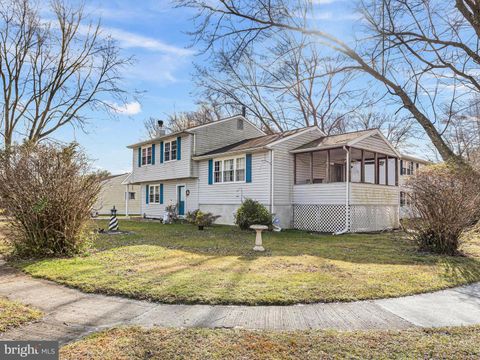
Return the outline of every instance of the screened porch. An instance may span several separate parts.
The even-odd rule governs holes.
[[[371,184],[375,185],[398,186],[399,172],[399,162],[398,158],[394,156],[352,147],[346,148],[341,147],[329,149],[297,153],[294,154],[294,185],[314,184],[337,183],[346,182]]]
[[[398,227],[399,190],[398,186],[399,176],[399,160],[397,156],[354,147],[339,147],[326,149],[298,152],[294,153],[293,219],[295,228],[305,230],[323,232],[341,232],[346,230],[354,232],[383,230]]]

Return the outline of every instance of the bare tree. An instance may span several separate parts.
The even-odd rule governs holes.
[[[172,114],[168,114],[166,120],[166,129],[172,132],[181,131],[196,126],[219,120],[223,117],[222,112],[219,105],[214,103],[204,103],[199,103],[198,107],[195,111],[185,112],[178,112],[174,111]],[[144,121],[144,124],[147,135],[151,138],[157,136],[158,122],[160,119],[154,117],[150,117]]]
[[[358,89],[353,87],[354,72],[344,71],[345,59],[341,56],[321,56],[314,44],[310,43],[306,37],[283,36],[275,40],[273,45],[247,51],[239,58],[232,57],[230,53],[221,51],[211,53],[210,67],[199,67],[195,78],[199,87],[204,91],[200,94],[214,99],[230,112],[242,106],[246,108],[249,114],[269,133],[299,127],[315,125],[327,133],[338,132],[347,115],[366,105],[367,98],[365,88]]]
[[[348,122],[349,128],[345,130],[364,130],[376,128],[382,131],[382,132],[392,145],[399,150],[402,150],[412,146],[411,139],[415,138],[414,131],[414,119],[409,117],[399,118],[394,114],[389,114],[382,112],[375,111],[371,108],[365,110],[361,109],[352,114]]]
[[[304,36],[299,39],[294,36],[283,36],[274,52],[276,61],[280,62],[279,69],[271,76],[278,82],[277,91],[283,93],[278,98],[279,102],[288,104],[288,110],[296,114],[294,118],[302,126],[309,126],[314,125],[319,127],[327,134],[342,132],[342,125],[347,127],[346,121],[351,114],[366,106],[372,101],[368,99],[365,87],[357,88],[353,87],[355,75],[352,71],[349,71],[344,56],[339,55],[333,56],[320,55],[317,47]]]
[[[112,100],[123,101],[124,92],[119,86],[119,70],[131,61],[119,56],[119,50],[114,41],[101,33],[100,24],[88,21],[82,6],[68,6],[61,0],[52,1],[50,9],[54,17],[50,22],[42,19],[39,9],[33,0],[0,0],[0,129],[1,141],[5,147],[10,147],[17,136],[35,143],[50,136],[61,127],[68,125],[83,127],[87,119],[85,109],[113,108]]]
[[[235,112],[239,113],[243,106],[268,133],[278,131],[282,131],[288,128],[287,121],[281,104],[277,102],[270,86],[270,73],[253,55],[245,56],[234,63],[228,54],[220,52],[216,56],[215,60],[210,68],[204,67],[197,67],[197,76],[195,76],[197,85],[203,89],[201,96],[213,99],[217,103],[221,104],[227,113]]]
[[[445,125],[445,129],[444,136],[448,144],[455,152],[463,157],[467,161],[472,163],[477,161],[480,150],[480,98],[477,96],[467,102],[462,109],[458,109],[452,114],[449,113],[453,111],[449,108],[444,109],[445,115],[445,120],[441,122]]]
[[[442,136],[432,115],[436,110],[430,106],[438,99],[438,89],[457,88],[462,85],[472,89],[478,88],[476,78],[470,69],[480,61],[476,48],[480,31],[480,3],[468,0],[456,0],[456,2],[413,0],[394,0],[372,1],[362,8],[364,16],[369,25],[365,41],[352,46],[326,31],[309,26],[307,14],[311,7],[311,1],[265,0],[219,0],[215,5],[205,0],[177,0],[178,5],[193,8],[198,11],[195,20],[198,28],[193,33],[196,40],[205,42],[207,51],[217,44],[231,48],[231,53],[237,55],[252,44],[263,40],[281,31],[294,32],[315,37],[318,43],[350,59],[350,69],[362,71],[381,83],[423,129],[444,160],[461,161]],[[431,103],[419,101],[423,95],[432,98]],[[437,81],[433,88],[428,83],[429,76]],[[427,28],[428,32],[415,32]]]

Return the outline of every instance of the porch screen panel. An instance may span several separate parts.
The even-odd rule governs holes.
[[[345,182],[345,174],[346,154],[343,148],[330,149],[330,177],[329,182]]]
[[[327,182],[326,178],[327,152],[325,151],[316,151],[318,152],[313,152],[313,183],[323,183]]]
[[[388,162],[388,175],[387,173],[388,181],[388,185],[395,185],[396,181],[396,159],[391,157],[389,157]]]
[[[296,154],[296,184],[307,184],[311,183],[311,170],[310,165],[311,161],[311,157],[310,153],[298,153],[300,154]]]
[[[379,184],[382,185],[386,185],[386,172],[387,168],[386,161],[387,160],[385,155],[379,154],[378,153],[378,158],[379,166],[378,164],[379,172]]]
[[[361,182],[362,160],[362,151],[354,148],[355,149],[351,149],[351,160],[350,171],[351,181],[357,183]]]
[[[375,157],[373,152],[364,151],[366,152],[364,153],[365,159],[365,183],[375,184]]]

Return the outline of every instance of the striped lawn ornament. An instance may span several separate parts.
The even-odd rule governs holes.
[[[109,224],[109,231],[118,231],[118,220],[116,215],[117,211],[114,206],[111,210],[111,216]]]

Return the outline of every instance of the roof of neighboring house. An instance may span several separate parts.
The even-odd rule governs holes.
[[[322,149],[327,149],[337,147],[346,146],[350,145],[353,141],[376,134],[379,132],[377,129],[372,129],[368,130],[365,130],[346,133],[341,134],[322,137],[311,142],[305,144],[295,149],[294,152],[301,152],[301,150]]]
[[[159,141],[159,140],[180,135],[185,134],[190,134],[196,130],[203,127],[214,125],[219,123],[241,117],[245,121],[258,128],[258,127],[247,119],[242,115],[236,115],[230,117],[199,125],[193,126],[183,130],[171,133],[166,134],[161,136],[157,136],[134,144],[128,145],[127,148],[133,148],[144,145]]]
[[[130,173],[121,173],[123,174],[111,175],[107,176],[104,180],[105,181],[110,180],[117,177],[123,176],[130,175]]]
[[[400,158],[403,160],[408,160],[420,163],[427,164],[431,164],[434,162],[425,159],[414,156],[407,154],[402,153]]]
[[[239,152],[250,150],[250,151],[261,149],[275,142],[289,137],[299,133],[308,129],[314,128],[316,126],[307,127],[271,134],[243,140],[236,143],[225,146],[208,152],[197,156],[194,158],[205,157],[221,154]]]

